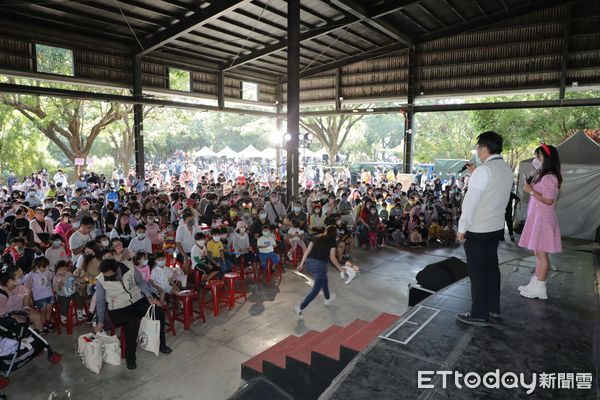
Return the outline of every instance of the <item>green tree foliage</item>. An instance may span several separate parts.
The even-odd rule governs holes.
[[[568,108],[533,109],[496,110],[476,111],[471,112],[471,121],[478,133],[487,130],[493,130],[503,135],[504,141],[504,153],[508,163],[515,169],[521,159],[530,157],[534,149],[539,145],[541,139],[547,143],[557,145],[577,130],[600,130],[600,109],[596,107],[570,107]],[[527,95],[525,100],[543,100],[553,98],[552,94]],[[482,101],[516,101],[515,95],[498,98],[486,99]],[[592,97],[598,95],[593,92],[577,92],[578,98]]]
[[[0,104],[0,171],[6,172],[11,169],[15,170],[17,176],[22,176],[41,169],[55,166],[54,160],[48,156],[46,149],[47,145],[47,141],[41,132],[32,127],[27,121],[19,117],[11,107]]]
[[[312,133],[317,140],[323,145],[329,156],[329,163],[333,163],[335,157],[344,145],[348,136],[356,124],[365,117],[364,115],[343,114],[339,115],[332,115],[304,117],[300,119],[300,128],[309,133]]]
[[[122,118],[122,114],[118,105],[95,102],[57,98],[42,98],[38,96],[28,96],[16,94],[0,94],[0,101],[16,110],[57,146],[59,147],[72,164],[77,157],[86,160],[95,140],[102,131],[114,122]]]
[[[422,113],[416,114],[415,123],[415,132],[413,140],[414,146],[414,161],[421,163],[431,162],[437,159],[470,159],[472,156],[472,152],[477,132],[472,126],[470,121],[468,112],[437,112],[433,113]]]
[[[73,50],[45,45],[37,43],[35,46],[36,56],[36,63],[37,71],[47,73],[70,76],[74,76]]]

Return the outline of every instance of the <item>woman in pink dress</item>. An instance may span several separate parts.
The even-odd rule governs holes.
[[[536,265],[535,272],[528,285],[519,287],[520,294],[525,297],[532,298],[547,299],[546,282],[549,269],[549,253],[558,253],[562,251],[561,236],[557,218],[555,206],[562,180],[559,157],[556,147],[543,144],[534,151],[535,157],[532,163],[536,171],[535,177],[524,185],[524,191],[530,194],[527,218],[518,246],[533,250],[536,257]]]

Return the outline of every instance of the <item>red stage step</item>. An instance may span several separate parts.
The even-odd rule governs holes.
[[[324,331],[315,336],[309,340],[306,341],[296,348],[286,356],[310,365],[311,355],[311,350],[320,343],[321,343],[337,333],[343,330],[343,328],[337,325],[333,325]]]
[[[401,317],[387,313],[383,313],[354,334],[354,335],[339,344],[349,349],[359,352],[363,350],[382,333],[385,331]]]
[[[322,332],[310,331],[300,337],[290,336],[247,361],[242,364],[242,378],[248,380],[261,375],[265,375],[274,382],[302,397],[311,398],[321,392],[312,393],[305,387],[309,386],[322,391],[341,370],[347,364],[359,353],[401,317],[383,312],[371,322],[356,320],[344,327],[334,325]]]
[[[358,332],[359,330],[368,325],[368,322],[363,320],[356,320],[325,340],[319,343],[312,349],[312,353],[318,353],[338,361],[340,360],[340,344]]]
[[[306,341],[311,339],[314,337],[319,335],[319,332],[312,330],[300,337],[296,336],[289,336],[242,364],[242,367],[250,368],[251,369],[258,373],[263,373],[263,361],[268,361],[282,368],[285,368],[285,356],[296,349],[300,345]]]

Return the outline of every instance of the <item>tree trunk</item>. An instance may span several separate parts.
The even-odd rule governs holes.
[[[50,140],[61,149],[65,156],[74,164],[75,158],[84,158],[83,166],[74,166],[74,176],[78,179],[95,140],[102,131],[111,124],[123,117],[118,105],[111,104],[105,112],[103,103],[93,103],[99,106],[100,119],[93,124],[87,133],[84,130],[86,101],[80,100],[72,100],[62,99],[51,102],[43,102],[39,96],[28,96],[0,94],[0,101],[16,109]],[[14,79],[9,79],[9,82],[14,83]]]

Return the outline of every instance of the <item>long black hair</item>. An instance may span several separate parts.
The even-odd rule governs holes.
[[[558,152],[555,147],[550,145],[542,146],[535,149],[534,154],[539,158],[543,160],[542,165],[535,183],[539,183],[544,176],[550,174],[555,175],[558,181],[558,187],[560,188],[562,183],[561,166]],[[546,149],[548,149],[550,153],[548,156]]]

